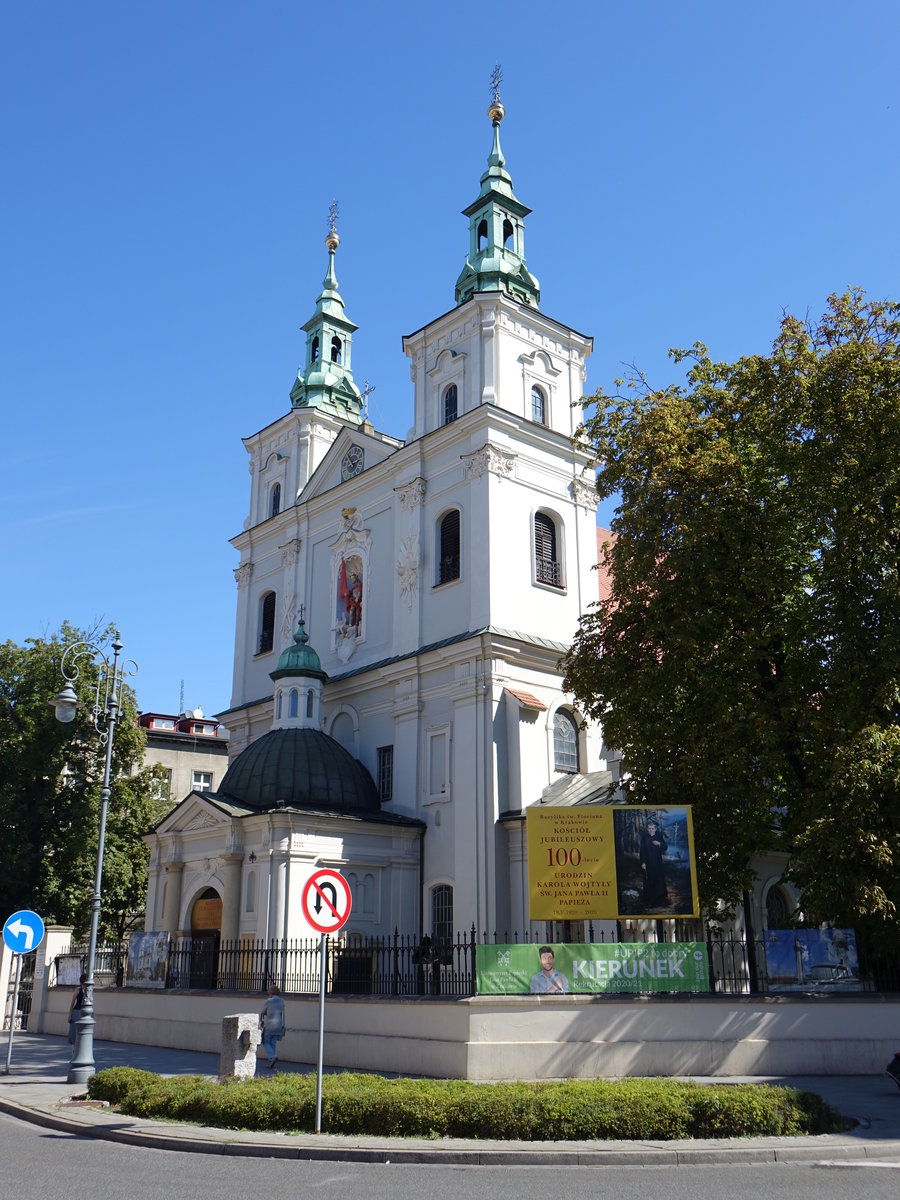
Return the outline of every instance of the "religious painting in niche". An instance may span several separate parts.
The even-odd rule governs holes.
[[[360,637],[362,623],[363,601],[363,561],[359,555],[349,554],[341,558],[338,575],[336,614],[336,623],[342,637]]]

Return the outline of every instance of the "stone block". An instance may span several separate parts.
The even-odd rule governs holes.
[[[258,1013],[230,1014],[222,1018],[222,1029],[219,1068],[219,1079],[237,1078],[244,1079],[253,1077],[256,1070],[257,1048],[262,1040]]]

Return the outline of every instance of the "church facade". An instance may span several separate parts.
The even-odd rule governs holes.
[[[220,717],[229,728],[229,770],[215,792],[193,792],[153,830],[146,927],[182,934],[214,930],[223,940],[310,936],[300,905],[304,883],[317,868],[338,867],[350,880],[353,897],[349,934],[410,934],[445,939],[460,931],[524,931],[529,928],[523,813],[531,804],[585,802],[606,793],[613,777],[599,726],[587,725],[563,690],[560,663],[583,613],[598,595],[596,497],[589,456],[572,445],[592,339],[543,313],[538,282],[525,265],[525,208],[516,196],[499,143],[503,105],[491,104],[492,146],[478,195],[467,208],[468,248],[452,308],[402,339],[413,386],[414,422],[405,440],[375,431],[353,374],[353,333],[335,275],[339,238],[332,220],[323,285],[305,329],[305,354],[285,412],[245,440],[251,481],[248,518],[232,543],[239,554],[232,704]]]

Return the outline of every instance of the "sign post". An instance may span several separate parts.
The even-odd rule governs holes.
[[[16,970],[5,1070],[5,1074],[10,1074],[14,1029],[18,1004],[22,958],[23,954],[36,950],[43,940],[45,929],[42,917],[30,910],[19,910],[9,917],[3,926],[3,942],[16,957]]]
[[[321,1133],[322,1084],[324,1053],[324,1011],[326,987],[328,935],[342,928],[350,915],[352,900],[348,883],[336,869],[325,868],[314,872],[305,885],[302,895],[302,908],[306,921],[320,933],[320,988],[315,1133]]]

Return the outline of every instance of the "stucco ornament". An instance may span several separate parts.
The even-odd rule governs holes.
[[[282,564],[286,566],[296,565],[300,558],[301,542],[300,538],[294,538],[281,547],[282,553]]]
[[[286,597],[285,602],[284,615],[281,627],[281,640],[284,642],[290,642],[297,624],[297,611],[296,598],[294,594],[291,594]]]
[[[413,510],[421,505],[424,500],[426,492],[426,483],[422,477],[418,477],[410,482],[395,489],[400,499],[401,510],[405,512]]]
[[[405,599],[410,610],[418,590],[418,577],[420,557],[419,543],[417,537],[411,534],[404,538],[401,544],[396,569],[399,581],[401,599]]]
[[[596,487],[594,481],[583,479],[573,479],[571,486],[572,495],[575,503],[589,511],[596,510],[598,503]]]
[[[234,574],[237,585],[239,589],[249,585],[253,571],[253,563],[248,561],[234,569]]]
[[[494,474],[501,478],[508,478],[513,476],[516,454],[488,442],[474,453],[461,456],[464,464],[464,473],[466,478],[478,478],[488,473]]]

